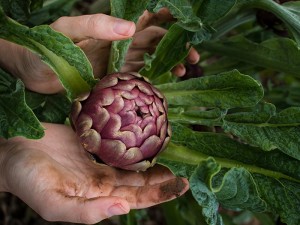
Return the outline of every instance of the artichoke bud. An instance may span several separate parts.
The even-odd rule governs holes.
[[[154,165],[158,154],[165,148],[170,139],[171,131],[167,118],[167,103],[165,98],[162,93],[141,76],[139,74],[121,73],[114,73],[106,76],[99,81],[90,93],[76,100],[73,105],[70,117],[74,128],[84,149],[92,154],[106,164],[115,167],[128,170],[143,171]]]

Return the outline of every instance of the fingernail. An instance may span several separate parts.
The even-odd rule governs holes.
[[[120,215],[128,213],[123,207],[121,204],[117,204],[110,206],[108,209],[108,215],[109,217],[117,215]]]
[[[133,22],[125,21],[127,20],[117,19],[113,28],[114,32],[120,35],[122,35],[127,36],[131,34],[134,28],[134,24]]]

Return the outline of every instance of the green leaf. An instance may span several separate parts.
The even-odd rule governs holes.
[[[300,100],[299,102],[300,96],[300,87],[298,86],[295,87],[290,87],[288,93],[289,91],[288,96],[286,100],[289,105],[296,106],[300,106]]]
[[[41,7],[43,3],[43,0],[0,0],[0,7],[2,6],[6,14],[13,18],[14,19],[20,22],[26,22],[30,16],[32,10],[34,10]]]
[[[67,91],[69,97],[72,99],[83,93],[88,92],[97,81],[93,78],[93,73],[91,65],[82,50],[77,46],[70,39],[59,33],[51,29],[49,26],[45,25],[38,26],[31,28],[24,26],[8,18],[7,19],[0,9],[0,37],[7,40],[23,46],[40,55],[42,60],[50,66],[58,76],[61,82]]]
[[[299,220],[299,215],[295,215],[300,202],[299,194],[300,180],[299,160],[294,159],[278,151],[264,152],[259,149],[236,141],[223,134],[198,132],[192,130],[179,124],[172,124],[173,132],[172,141],[164,152],[158,157],[158,162],[168,167],[177,175],[184,176],[190,178],[190,187],[195,198],[203,208],[203,214],[206,218],[207,222],[212,225],[221,224],[217,209],[220,204],[223,208],[234,209],[247,209],[259,212],[267,211],[279,214],[283,219],[291,224],[296,225],[296,221]],[[287,215],[293,215],[291,218]]]
[[[239,107],[249,107],[257,104],[263,96],[263,88],[258,82],[249,76],[241,74],[236,70],[227,72],[217,75],[191,79],[175,83],[158,85],[157,88],[163,92],[167,99],[169,105],[186,106],[216,107],[224,109]]]
[[[226,132],[230,132],[245,141],[256,146],[260,147],[266,151],[270,151],[278,148],[281,151],[290,156],[300,160],[300,148],[299,150],[300,142],[299,138],[300,132],[300,107],[294,107],[288,108],[276,114],[274,111],[275,107],[273,106],[273,110],[270,110],[270,107],[266,107],[260,108],[260,113],[259,111],[246,113],[242,116],[241,114],[237,115],[234,120],[230,120],[232,116],[226,117],[224,121],[223,126]]]
[[[300,185],[298,183],[282,180],[281,181],[260,175],[256,174],[251,174],[243,168],[233,168],[228,171],[222,171],[216,162],[211,157],[205,162],[200,164],[190,179],[190,187],[195,198],[203,208],[203,214],[206,216],[208,224],[213,225],[223,224],[219,219],[217,211],[218,202],[222,207],[230,209],[239,208],[260,212],[267,210],[279,213],[282,220],[283,221],[290,225],[297,225],[300,218],[299,213],[298,214],[300,200],[299,189]]]
[[[259,194],[253,181],[251,174],[243,168],[234,168],[230,170],[217,180],[215,177],[219,175],[221,168],[212,158],[208,158],[205,162],[201,163],[190,178],[190,187],[193,194],[198,203],[203,207],[202,212],[206,218],[206,222],[210,225],[219,225],[223,224],[222,219],[218,212],[220,203],[223,207],[235,209],[238,208],[248,208],[257,211],[264,211],[266,208],[266,203],[258,196]]]
[[[185,221],[184,225],[202,225],[206,224],[203,216],[198,213],[202,211],[202,209],[200,205],[195,201],[193,197],[191,192],[187,192],[187,193],[179,198],[170,202],[171,204],[172,202],[176,203],[176,208],[174,212],[173,210],[173,216],[174,218],[174,214],[179,214]],[[176,224],[177,225],[176,220],[173,220],[173,222],[167,225],[171,225]],[[168,215],[168,216],[172,217],[172,214]]]
[[[157,13],[162,7],[167,7],[172,15],[177,19],[177,22],[170,27],[167,33],[160,42],[156,49],[155,53],[150,56],[148,55],[145,56],[145,66],[138,72],[151,80],[153,80],[171,70],[175,66],[183,61],[189,53],[190,48],[187,48],[187,44],[196,45],[205,40],[208,40],[211,36],[211,28],[203,25],[200,18],[195,15],[193,6],[186,0],[159,0],[161,1],[153,0],[148,5],[148,9]]]
[[[170,150],[165,150],[162,155],[158,158],[158,163],[167,167],[177,176],[184,177],[188,178],[189,177],[193,174],[195,169],[197,166],[197,164],[193,165],[189,164],[191,163],[183,162],[180,163],[171,159],[173,158],[168,156],[170,155],[167,153],[173,152]],[[169,149],[171,149],[170,147]]]
[[[225,16],[234,7],[236,3],[236,0],[228,0],[222,1],[222,4],[220,4],[220,1],[216,0],[194,0],[190,1],[193,2],[194,10],[196,10],[196,14],[202,19],[203,23],[214,23]]]
[[[41,122],[58,123],[63,124],[70,113],[71,107],[71,102],[65,95],[61,94],[56,94],[48,95],[40,94],[33,92],[27,91],[26,94],[26,101],[28,105],[34,112],[37,117]]]
[[[223,225],[223,221],[221,217],[218,212],[219,207],[219,203],[214,193],[210,190],[209,185],[206,184],[210,182],[211,178],[212,180],[213,175],[219,172],[220,168],[216,163],[211,163],[212,159],[208,159],[207,163],[203,163],[199,165],[192,176],[190,178],[190,188],[196,201],[202,206],[202,213],[205,218],[208,225]]]
[[[155,0],[150,2],[148,5],[148,9],[151,11],[156,12],[163,8],[168,8],[173,17],[177,19],[177,24],[185,30],[191,31],[194,32],[199,31],[202,27],[203,25],[200,18],[196,16],[196,15],[192,6],[188,0]]]
[[[299,208],[300,200],[300,192],[299,194],[300,187],[299,183],[289,181],[285,180],[277,180],[266,177],[256,174],[253,175],[259,193],[261,198],[265,200],[271,210],[271,211],[275,212],[279,214],[282,222],[291,225],[298,225],[300,220]]]
[[[35,26],[45,24],[49,24],[53,22],[57,19],[62,16],[68,16],[73,8],[74,4],[80,0],[53,0],[55,1],[45,2],[45,3],[43,7],[39,9],[32,12],[28,20],[27,24],[30,24],[30,26]]]
[[[213,42],[215,41],[204,42],[201,44],[200,49],[224,56],[227,56],[239,61],[243,61],[249,63],[259,66],[263,68],[268,68],[287,73],[299,77],[299,72],[300,68],[299,64],[300,56],[300,51],[296,43],[290,39],[284,38],[277,38],[269,39],[261,43],[255,43],[247,39],[242,36],[238,36],[228,40]]]
[[[273,104],[264,102],[259,102],[258,104],[253,107],[240,109],[234,109],[233,112],[229,111],[225,118],[226,121],[234,122],[253,123],[264,123],[270,119],[270,118],[276,114],[276,108]]]
[[[16,136],[23,136],[27,138],[33,139],[37,139],[41,138],[44,134],[44,130],[40,123],[36,117],[33,112],[27,105],[25,101],[25,97],[24,90],[25,90],[24,85],[20,80],[13,79],[11,76],[0,69],[0,136],[6,138],[10,138]]]
[[[136,23],[139,17],[142,15],[146,8],[148,1],[146,0],[135,1],[119,0],[112,0],[111,3],[111,15],[115,17],[120,18],[127,20],[132,21]],[[118,41],[114,41],[112,44],[108,71],[109,73],[113,72],[117,72],[120,71],[125,61],[125,57],[130,45],[132,41],[132,39],[128,39],[126,40]]]
[[[278,179],[283,178],[291,180],[300,179],[300,174],[299,161],[277,150],[266,152],[257,147],[252,146],[238,142],[226,135],[221,133],[203,132],[194,131],[185,126],[176,123],[172,123],[172,136],[171,143],[167,148],[160,156],[165,159],[190,165],[198,165],[198,163],[210,157],[214,157],[218,164],[225,168],[241,167],[245,168],[252,173],[258,173]]]
[[[167,33],[160,42],[157,47],[154,54],[145,58],[145,66],[138,72],[142,75],[152,80],[156,79],[160,76],[171,70],[174,66],[183,60],[188,54],[189,50],[186,46],[190,40],[189,33],[179,26],[175,24],[170,27]]]
[[[211,33],[204,27],[196,32],[192,32],[185,30],[177,24],[173,24],[169,29],[157,46],[155,52],[150,56],[146,54],[145,57],[145,66],[138,72],[151,80],[156,80],[161,76],[168,72],[175,66],[182,62],[185,59],[189,52],[190,48],[187,48],[187,43],[194,45],[198,44],[205,40],[209,39]]]
[[[220,173],[221,174],[216,175],[215,180],[211,180],[210,189],[213,190],[216,195],[219,202],[223,205],[228,209],[232,209],[233,210],[239,208],[246,209],[258,212],[264,212],[267,208],[267,204],[263,199],[259,197],[259,193],[256,186],[253,178],[250,172],[243,168],[232,168],[224,174]],[[207,164],[209,160],[205,163]]]

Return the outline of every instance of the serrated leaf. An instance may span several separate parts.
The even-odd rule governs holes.
[[[27,105],[25,101],[25,96],[24,92],[25,90],[24,85],[20,80],[12,79],[9,74],[0,69],[0,136],[6,138],[10,138],[16,136],[23,136],[27,138],[33,139],[37,139],[41,138],[44,134],[44,130],[40,123],[36,117],[33,112]]]
[[[56,32],[46,25],[37,26],[32,28],[29,28],[18,23],[6,17],[0,9],[0,37],[7,40],[23,46],[40,55],[42,60],[50,66],[58,76],[61,82],[67,91],[70,98],[73,99],[79,95],[90,90],[96,82],[93,76],[93,73],[91,65],[87,58],[81,49],[77,46],[71,40],[60,33]]]
[[[299,212],[300,206],[300,192],[299,194],[300,187],[299,182],[293,182],[285,180],[280,180],[272,179],[268,177],[262,176],[258,174],[254,174],[253,176],[259,192],[261,198],[265,200],[268,205],[269,209],[279,214],[282,222],[291,225],[298,225],[300,220],[300,216]]]
[[[157,85],[157,88],[163,92],[167,99],[170,105],[185,106],[195,106],[216,107],[224,109],[239,107],[249,107],[257,104],[263,96],[263,89],[260,83],[249,76],[241,74],[236,70],[227,72],[217,75],[191,79],[175,83]]]
[[[269,118],[263,115],[267,115],[271,112],[266,108],[261,108],[261,113],[254,112],[250,112],[245,121],[245,116],[239,116],[233,121],[230,120],[230,116],[224,119],[223,127],[226,132],[230,132],[251,144],[261,147],[264,151],[272,151],[270,150],[278,149],[284,153],[299,160],[300,160],[300,148],[299,150],[300,142],[299,138],[300,132],[300,107],[291,107],[280,112],[274,115],[274,111],[269,114]],[[249,120],[249,117],[252,117],[252,120]]]
[[[173,132],[172,141],[164,152],[162,152],[158,160],[162,164],[170,168],[175,174],[186,175],[190,175],[190,186],[195,198],[203,208],[203,213],[206,217],[207,222],[212,225],[222,224],[218,219],[219,215],[216,209],[219,204],[224,208],[233,209],[248,209],[260,212],[266,211],[275,212],[281,216],[285,221],[289,221],[293,225],[298,219],[298,215],[294,215],[295,211],[299,208],[300,201],[299,196],[300,180],[299,160],[293,159],[278,151],[270,152],[264,152],[259,149],[238,142],[222,134],[198,132],[193,131],[186,127],[178,124],[172,124]],[[280,206],[285,197],[289,202],[285,202]],[[268,181],[267,187],[261,182]],[[195,169],[194,173],[191,176],[191,169]],[[286,217],[290,212],[292,218]],[[181,171],[180,165],[183,165],[182,169],[186,172]],[[195,168],[199,165],[198,169]]]
[[[203,207],[202,212],[206,219],[206,222],[210,225],[222,225],[223,223],[221,216],[218,212],[219,204],[228,209],[234,209],[241,208],[240,205],[244,209],[251,209],[255,211],[264,211],[266,208],[266,204],[260,197],[252,177],[248,171],[242,168],[233,168],[224,174],[223,172],[221,177],[220,174],[221,167],[215,162],[213,158],[208,158],[197,167],[190,179],[190,187],[193,194],[198,203]]]
[[[218,212],[219,207],[219,203],[216,196],[210,189],[209,184],[213,176],[220,171],[220,166],[215,163],[213,163],[213,159],[208,159],[206,163],[203,163],[198,166],[193,174],[190,178],[190,188],[196,201],[202,206],[202,213],[208,225],[224,225],[222,218]]]
[[[289,225],[294,225],[298,224],[300,218],[299,213],[299,206],[300,200],[299,189],[300,183],[283,180],[280,181],[272,178],[256,174],[251,174],[243,168],[233,168],[226,172],[225,171],[221,172],[217,170],[218,165],[213,159],[209,159],[200,164],[190,179],[192,192],[196,199],[203,208],[203,212],[207,219],[208,224],[212,225],[223,224],[216,220],[218,213],[211,209],[215,209],[218,202],[222,207],[230,209],[235,208],[249,209],[253,211],[260,212],[267,210],[275,211],[280,214],[281,219]],[[205,209],[211,213],[205,214]],[[203,183],[207,184],[204,187]]]
[[[172,123],[172,136],[171,143],[161,155],[163,158],[174,161],[180,158],[179,162],[193,165],[197,165],[200,161],[210,157],[214,157],[218,163],[227,168],[238,167],[243,167],[252,172],[259,173],[269,176],[273,176],[276,178],[284,177],[287,179],[300,179],[300,174],[299,161],[293,158],[288,156],[277,150],[266,152],[263,151],[259,148],[238,142],[224,134],[220,133],[204,132],[200,132],[194,131],[187,127],[177,123]]]
[[[213,179],[210,184],[212,186],[211,188],[217,197],[218,201],[224,206],[228,209],[232,209],[233,210],[239,208],[251,210],[257,212],[263,212],[267,210],[267,205],[265,201],[259,197],[259,193],[255,184],[254,179],[250,173],[250,172],[243,168],[232,168],[224,174],[220,175],[224,178],[218,180],[218,174],[213,182]]]

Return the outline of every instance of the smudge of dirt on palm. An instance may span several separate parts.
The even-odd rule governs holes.
[[[182,191],[184,190],[187,185],[181,178],[177,178],[172,182],[170,182],[166,184],[161,186],[160,189],[160,196],[158,196],[162,199],[166,199],[165,200],[173,198],[174,196],[178,197],[180,196]]]

